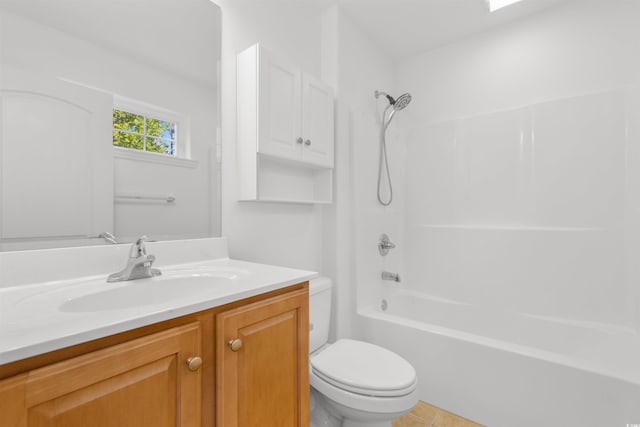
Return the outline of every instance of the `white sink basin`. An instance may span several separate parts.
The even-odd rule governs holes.
[[[221,277],[201,275],[197,276],[175,277],[166,278],[162,276],[126,282],[125,286],[115,287],[94,293],[71,299],[63,303],[59,308],[61,312],[88,312],[114,310],[150,305],[160,304],[210,292],[212,287],[227,286],[231,285],[232,279]]]
[[[248,275],[247,270],[226,268],[220,269],[207,269],[195,268],[169,271],[155,277],[121,282],[114,284],[105,282],[99,291],[67,300],[58,307],[61,312],[90,312],[116,310],[144,306],[162,304],[212,292],[213,288],[230,287],[238,277]]]

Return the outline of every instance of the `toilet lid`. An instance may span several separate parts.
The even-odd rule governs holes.
[[[361,394],[376,396],[398,396],[407,394],[415,388],[416,382],[416,372],[412,365],[398,355],[386,349],[369,343],[347,339],[341,339],[310,359],[313,371],[316,375],[338,387]]]

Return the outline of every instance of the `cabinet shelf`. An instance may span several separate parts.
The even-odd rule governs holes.
[[[333,171],[329,168],[310,167],[306,165],[296,163],[292,161],[258,153],[254,154],[256,162],[254,181],[241,180],[244,186],[241,190],[241,200],[248,201],[280,202],[284,203],[321,204],[332,204],[332,185]]]

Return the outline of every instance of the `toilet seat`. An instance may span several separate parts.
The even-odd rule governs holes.
[[[365,396],[385,398],[386,397],[398,397],[407,395],[415,390],[417,382],[415,369],[408,362],[398,355],[386,349],[369,343],[347,339],[342,339],[329,346],[310,359],[311,370],[313,375],[319,380],[345,391]]]

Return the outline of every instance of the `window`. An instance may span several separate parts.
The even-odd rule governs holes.
[[[159,118],[120,109],[113,108],[113,145],[116,146],[130,149],[163,154],[173,156],[177,156],[177,122],[165,120]]]

